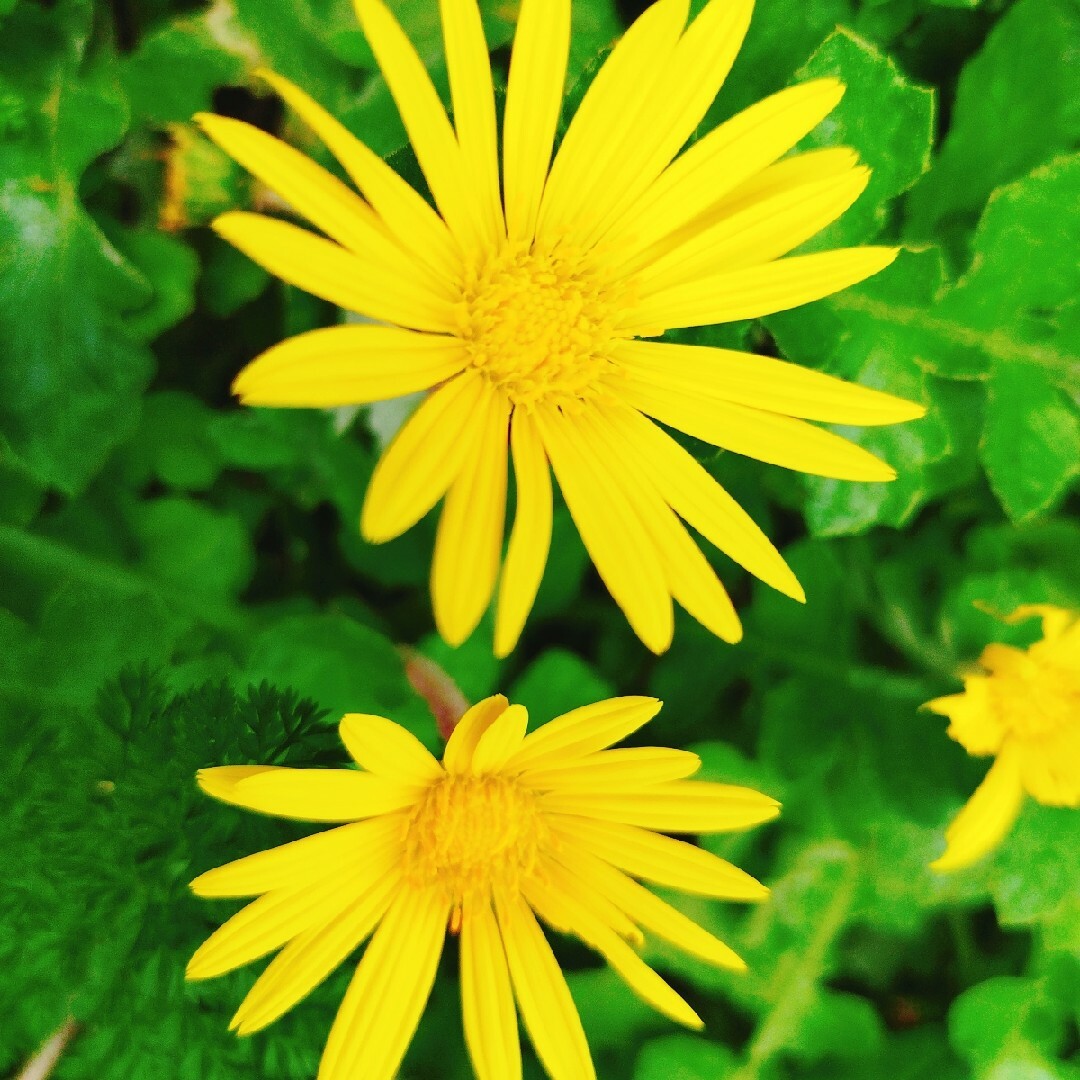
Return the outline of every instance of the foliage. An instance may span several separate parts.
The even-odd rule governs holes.
[[[828,300],[719,335],[927,403],[926,420],[852,434],[899,470],[891,486],[804,479],[721,453],[705,462],[779,542],[807,589],[804,608],[720,566],[747,621],[745,642],[728,648],[685,619],[667,656],[648,658],[587,565],[564,508],[556,508],[554,555],[521,648],[505,663],[491,659],[489,624],[457,651],[434,638],[426,589],[432,522],[379,549],[361,541],[356,520],[387,416],[239,410],[227,390],[241,364],[284,335],[337,320],[338,313],[269,279],[204,228],[212,213],[266,198],[193,130],[190,113],[212,107],[257,122],[320,154],[253,76],[264,63],[298,80],[384,154],[401,150],[405,137],[346,0],[216,0],[210,8],[169,0],[97,6],[86,0],[0,2],[0,766],[8,804],[0,820],[1,1075],[12,1075],[68,1014],[79,1026],[56,1080],[311,1078],[346,972],[265,1034],[237,1041],[225,1026],[252,973],[197,986],[182,983],[185,959],[229,907],[193,901],[184,883],[205,868],[294,835],[283,824],[223,809],[195,791],[196,768],[241,761],[334,762],[342,755],[330,725],[345,709],[388,713],[437,746],[434,720],[408,682],[399,645],[413,645],[440,664],[472,699],[502,689],[542,718],[611,693],[653,692],[667,702],[648,739],[698,749],[709,777],[756,785],[785,802],[776,826],[712,843],[773,886],[772,902],[748,912],[707,901],[679,901],[743,952],[751,971],[732,977],[652,946],[649,952],[707,1019],[703,1034],[674,1032],[578,950],[571,980],[603,1077],[643,1080],[923,1080],[1065,1080],[1080,1077],[1080,814],[1030,805],[998,854],[953,878],[930,873],[945,826],[982,776],[919,703],[957,687],[956,674],[989,641],[1013,633],[988,613],[1039,600],[1079,606],[1080,248],[1076,0],[759,0],[747,46],[711,113],[714,121],[795,79],[837,74],[850,86],[840,108],[806,145],[853,145],[876,172],[866,196],[821,242],[904,241],[908,251],[883,275]],[[403,1076],[466,1078],[451,955]],[[641,4],[575,0],[574,75],[583,74]],[[427,61],[442,79],[434,0],[394,0]],[[482,6],[497,62],[504,66],[515,6],[491,0]]]

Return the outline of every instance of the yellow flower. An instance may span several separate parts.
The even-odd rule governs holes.
[[[1005,619],[1011,623],[1041,615],[1044,637],[1026,650],[1002,644],[987,645],[978,662],[984,673],[964,677],[965,692],[929,701],[928,708],[950,719],[948,734],[974,756],[994,755],[996,759],[981,785],[946,831],[947,851],[930,866],[944,872],[969,866],[999,845],[1018,815],[1025,792],[1045,806],[1080,807],[1080,619],[1077,614],[1049,605],[1023,605]]]
[[[430,581],[438,630],[453,645],[470,636],[495,592],[502,557],[509,460],[516,475],[516,516],[498,588],[494,649],[503,656],[517,643],[549,556],[552,516],[551,467],[598,572],[641,640],[656,653],[668,648],[673,632],[673,598],[719,637],[736,642],[742,633],[732,602],[683,522],[762,580],[800,601],[805,595],[786,563],[750,517],[655,420],[724,449],[806,473],[857,481],[894,479],[890,466],[808,420],[854,425],[888,424],[921,416],[922,407],[782,361],[723,349],[647,341],[673,329],[753,318],[820,299],[876,273],[894,260],[896,249],[870,246],[783,258],[837,217],[864,191],[869,175],[851,150],[825,149],[779,160],[839,102],[844,87],[830,78],[783,90],[716,128],[683,153],[731,66],[749,21],[753,0],[712,0],[687,28],[689,0],[659,0],[633,24],[603,64],[553,155],[563,96],[570,34],[570,0],[522,0],[510,65],[500,148],[491,69],[476,0],[440,0],[454,120],[452,124],[417,54],[382,0],[355,0],[359,18],[404,122],[436,209],[300,89],[275,74],[264,77],[329,147],[361,195],[282,142],[235,119],[199,117],[207,134],[330,239],[257,214],[228,212],[214,224],[220,234],[282,279],[378,323],[318,329],[271,348],[241,372],[233,389],[248,405],[349,406],[428,389],[432,391],[381,458],[367,493],[360,529],[374,543],[397,537],[444,498]]]
[[[408,731],[379,716],[348,715],[339,734],[361,770],[317,770],[243,766],[205,769],[197,777],[203,789],[216,798],[257,811],[303,820],[349,824],[211,870],[191,883],[200,897],[261,896],[218,929],[193,956],[186,974],[195,980],[220,975],[285,946],[254,984],[231,1023],[242,1035],[261,1029],[292,1007],[372,935],[330,1033],[318,1080],[388,1080],[395,1075],[430,994],[446,931],[460,933],[461,987],[466,1042],[479,1080],[516,1080],[522,1076],[517,1011],[543,1064],[554,1080],[584,1080],[595,1075],[581,1024],[561,971],[536,917],[596,949],[643,1000],[683,1025],[702,1027],[692,1008],[637,956],[643,928],[702,959],[733,970],[745,967],[730,948],[633,879],[639,878],[711,897],[758,901],[768,890],[734,866],[688,843],[652,831],[717,832],[746,828],[777,816],[778,803],[750,789],[686,780],[701,764],[692,752],[652,748],[606,749],[647,723],[661,706],[654,698],[622,697],[577,709],[526,735],[527,710],[496,695],[471,708],[448,740],[441,765]]]

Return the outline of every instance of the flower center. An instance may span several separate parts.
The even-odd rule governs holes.
[[[1056,735],[1070,725],[1080,725],[1080,673],[1046,661],[1036,645],[1026,653],[1000,646],[985,653],[981,664],[993,675],[992,689],[994,706],[1003,727],[1021,740],[1036,740]]]
[[[510,245],[484,259],[465,279],[460,307],[459,332],[467,346],[473,365],[505,392],[514,405],[529,408],[543,401],[568,408],[598,396],[602,376],[613,367],[610,354],[622,289],[604,280],[583,256],[565,245],[557,244],[547,248]]]
[[[532,873],[546,830],[531,792],[509,779],[499,776],[447,776],[429,788],[413,812],[407,831],[404,866],[406,878],[417,886],[442,885],[456,909],[468,892],[485,893],[494,888],[516,889],[522,877]]]

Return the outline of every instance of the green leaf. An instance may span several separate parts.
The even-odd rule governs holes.
[[[556,648],[546,651],[530,664],[512,685],[507,695],[512,702],[524,705],[529,710],[531,729],[572,710],[613,696],[614,690],[611,684],[596,674],[577,656],[565,650]]]
[[[736,1074],[736,1061],[730,1050],[695,1036],[679,1034],[655,1039],[646,1044],[635,1064],[632,1080],[720,1080]]]

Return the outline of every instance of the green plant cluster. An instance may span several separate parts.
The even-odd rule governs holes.
[[[185,883],[204,869],[298,835],[297,828],[214,804],[194,787],[198,767],[242,762],[333,763],[343,759],[333,725],[345,710],[387,714],[438,747],[432,714],[407,681],[400,646],[411,645],[447,670],[471,701],[498,690],[528,706],[535,722],[613,693],[653,692],[666,703],[644,740],[698,750],[706,777],[753,785],[784,801],[778,823],[708,844],[773,886],[772,901],[756,909],[677,899],[747,957],[750,973],[734,977],[650,946],[649,955],[708,1021],[703,1034],[676,1033],[579,947],[559,943],[602,1076],[611,1080],[1052,1080],[1080,1079],[1080,813],[1027,805],[1015,831],[992,858],[948,878],[929,872],[945,827],[983,774],[920,703],[958,688],[957,676],[989,640],[1025,640],[990,615],[1033,601],[1080,607],[1080,264],[1080,3],[1064,0],[759,0],[747,44],[713,109],[712,122],[797,79],[837,74],[849,93],[806,145],[853,145],[875,173],[864,199],[815,244],[900,240],[907,251],[882,275],[831,299],[757,322],[697,331],[683,338],[774,353],[927,403],[924,421],[850,434],[898,468],[892,485],[815,480],[693,446],[781,547],[807,588],[802,608],[715,558],[746,620],[745,642],[729,648],[684,618],[668,655],[649,657],[595,577],[564,507],[557,507],[552,560],[522,646],[504,663],[492,659],[489,623],[455,651],[434,636],[426,585],[434,530],[430,519],[398,541],[372,548],[357,533],[360,500],[397,405],[339,414],[238,409],[227,390],[239,367],[283,336],[339,320],[340,312],[271,280],[204,227],[223,208],[267,205],[267,197],[194,130],[191,114],[213,108],[269,127],[317,157],[322,152],[252,75],[263,64],[299,82],[379,151],[408,169],[404,133],[346,0],[115,0],[0,0],[0,889],[0,1075],[12,1077],[68,1016],[77,1028],[52,1075],[58,1080],[309,1080],[349,972],[342,972],[268,1032],[240,1041],[225,1028],[254,972],[193,986],[182,982],[186,957],[236,905],[194,900]],[[452,947],[402,1077],[466,1079]],[[575,0],[572,78],[582,80],[641,4]],[[391,3],[438,78],[441,69],[436,0]],[[503,71],[515,4],[484,0],[487,34]]]

